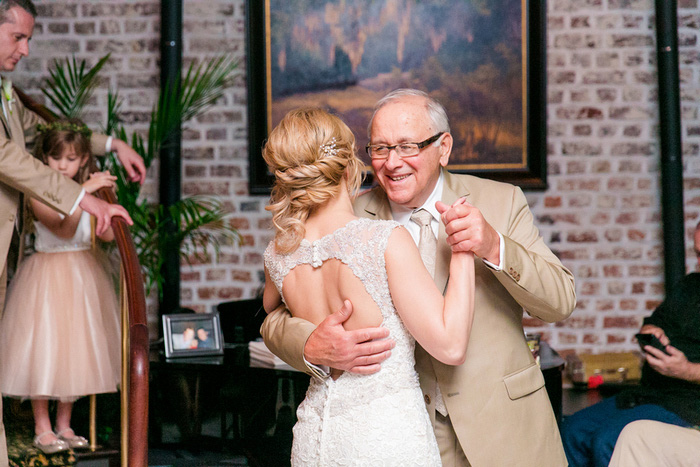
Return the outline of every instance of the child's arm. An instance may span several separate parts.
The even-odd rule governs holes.
[[[63,216],[38,200],[30,197],[30,204],[35,216],[38,221],[49,229],[55,235],[62,238],[71,238],[75,235],[82,212],[81,208],[77,207],[71,215],[67,216]]]
[[[91,173],[89,179],[82,185],[88,193],[93,193],[104,187],[113,188],[115,185],[116,176],[111,175],[108,171],[100,172]],[[114,233],[110,226],[106,231],[98,236],[103,242],[110,242],[114,241]]]
[[[64,238],[70,238],[74,236],[78,226],[83,210],[78,206],[71,215],[64,217],[55,211],[34,198],[29,201],[37,219],[53,233],[59,237]],[[90,179],[83,184],[83,187],[87,193],[93,193],[103,187],[113,187],[116,178],[107,172],[101,172],[99,173],[91,174]],[[110,228],[106,234],[100,235],[100,238],[106,241],[111,241],[114,237]]]
[[[265,274],[265,282],[263,296],[263,306],[265,310],[268,314],[275,309],[282,303],[280,294],[269,275],[267,268],[264,268]]]

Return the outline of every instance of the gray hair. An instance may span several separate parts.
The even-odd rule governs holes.
[[[381,98],[375,105],[372,117],[370,119],[367,132],[371,140],[371,132],[372,124],[376,114],[381,108],[390,103],[400,100],[405,97],[420,97],[426,99],[426,109],[430,120],[436,132],[450,132],[449,121],[444,107],[437,101],[424,92],[416,89],[411,89],[401,88],[393,91]]]
[[[35,19],[37,15],[37,11],[35,6],[31,0],[0,0],[0,25],[8,22],[7,14],[9,10],[15,7],[21,8],[28,13]]]

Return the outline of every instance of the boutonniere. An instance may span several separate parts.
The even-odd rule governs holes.
[[[12,83],[10,79],[2,78],[2,91],[6,99],[8,105],[8,109],[11,115],[12,111],[12,105],[14,102],[12,91]]]

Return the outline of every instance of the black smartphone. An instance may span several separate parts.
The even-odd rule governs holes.
[[[644,352],[644,346],[648,345],[653,347],[662,351],[668,355],[668,352],[666,352],[665,347],[660,341],[654,334],[646,333],[639,333],[635,335],[635,336],[638,341],[640,347]]]

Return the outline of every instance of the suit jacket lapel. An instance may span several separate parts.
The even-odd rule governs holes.
[[[5,116],[5,113],[0,106],[0,121],[2,124],[7,138],[12,140],[12,131],[11,126],[8,122]],[[3,93],[0,89],[0,101],[1,101],[0,105],[7,109],[8,107],[7,101]]]
[[[355,214],[358,216],[378,220],[393,220],[388,199],[385,193],[381,187],[376,186],[368,193],[357,200],[355,204]]]

